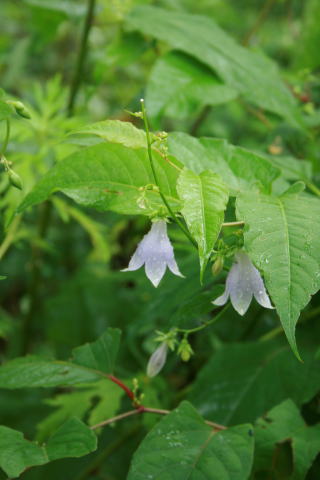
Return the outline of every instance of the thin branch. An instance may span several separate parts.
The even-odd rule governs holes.
[[[107,378],[116,384],[125,391],[125,392],[130,399],[134,402],[135,398],[134,392],[128,387],[119,379],[113,375],[109,374],[111,375],[107,375]]]
[[[247,46],[250,42],[251,39],[257,32],[261,27],[267,18],[276,0],[266,0],[266,1],[261,10],[256,20],[256,21],[251,29],[246,35],[242,42],[243,45]]]
[[[90,427],[91,430],[95,430],[99,428],[103,427],[121,420],[138,414],[147,413],[162,415],[167,415],[171,411],[162,409],[146,407],[141,406],[141,407],[136,409],[125,412],[114,417],[101,422]],[[205,420],[205,423],[213,428],[218,431],[226,429],[228,427],[211,421]]]

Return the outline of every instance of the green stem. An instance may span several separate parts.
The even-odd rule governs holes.
[[[5,155],[9,140],[10,136],[10,120],[8,119],[6,119],[6,132],[2,147],[0,155],[0,158]]]
[[[202,330],[215,323],[220,319],[227,310],[229,308],[229,304],[225,305],[223,309],[209,321],[205,322],[201,325],[192,329],[184,329],[176,328],[176,332],[183,333],[188,335]]]
[[[228,222],[222,223],[222,227],[227,227],[240,226],[244,226],[245,224],[245,222],[243,221],[236,221],[232,222]]]
[[[87,46],[89,33],[92,25],[94,15],[95,5],[96,0],[88,0],[88,5],[81,41],[80,48],[78,56],[77,61],[74,77],[71,85],[70,92],[69,101],[67,107],[67,113],[69,117],[73,115],[75,101],[80,87],[83,74],[83,69],[86,56],[87,52]]]
[[[311,182],[306,181],[305,183],[306,183],[307,188],[309,188],[309,190],[310,190],[318,196],[320,196],[320,189],[315,185]]]
[[[173,219],[177,224],[192,244],[197,248],[197,243],[190,234],[183,224],[175,214],[173,211],[164,194],[161,192],[157,175],[153,159],[152,152],[150,134],[148,122],[144,102],[141,98],[141,106],[144,124],[146,133],[147,143],[147,147],[148,155],[153,175],[155,182],[159,189],[159,193],[162,200],[168,211]]]

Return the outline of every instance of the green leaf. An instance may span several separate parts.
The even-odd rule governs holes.
[[[218,176],[210,171],[205,171],[198,175],[190,170],[184,169],[181,173],[178,180],[177,189],[179,196],[183,202],[183,207],[181,211],[192,235],[198,243],[201,272],[201,280],[213,248],[219,234],[224,217],[224,212],[226,208],[228,200],[228,191],[225,185]]]
[[[224,431],[217,432],[207,425],[189,402],[182,402],[179,407],[164,418],[151,430],[139,447],[133,458],[131,467],[127,479],[132,480],[160,479],[167,480],[195,480],[199,479],[214,480],[246,480],[249,476],[252,464],[253,450],[253,437],[249,425],[236,426]]]
[[[142,196],[141,187],[155,183],[152,173],[146,149],[133,150],[119,144],[104,143],[85,148],[61,161],[45,175],[25,198],[19,207],[19,213],[29,207],[44,201],[53,193],[60,190],[80,204],[93,207],[103,211],[110,210],[125,214],[143,214],[148,215],[158,209],[163,204],[158,192],[151,190],[145,191],[145,202],[142,208],[138,200]],[[159,181],[159,187],[166,196],[171,205],[175,209],[179,207],[175,186],[180,168],[180,164],[173,158],[165,159],[159,153],[153,152],[154,161]]]
[[[79,419],[71,418],[55,432],[46,445],[40,446],[36,443],[31,442],[25,439],[22,433],[7,427],[0,426],[0,466],[10,478],[16,478],[27,468],[38,465],[42,465],[56,459],[70,457],[80,457],[89,453],[95,450],[97,445],[96,435],[84,424]]]
[[[85,146],[95,144],[104,141],[112,143],[118,143],[130,148],[145,148],[147,144],[146,136],[144,131],[135,127],[132,123],[118,120],[107,120],[88,125],[80,129],[72,131],[68,136],[71,142],[83,145]]]
[[[3,120],[7,119],[11,117],[13,113],[13,111],[9,105],[5,102],[0,100],[0,121]]]
[[[190,400],[205,418],[227,425],[254,421],[260,416],[286,398],[290,397],[299,405],[308,401],[318,392],[320,379],[320,362],[309,352],[304,353],[304,364],[298,362],[291,352],[289,346],[284,347],[282,343],[280,345],[273,341],[226,345],[215,354],[201,370],[191,389],[189,396]]]
[[[108,328],[106,332],[96,341],[92,343],[88,343],[73,350],[73,359],[74,363],[84,366],[90,369],[108,373],[113,373],[115,362],[120,343],[121,331],[118,329]]]
[[[257,421],[255,428],[255,439],[256,443],[255,450],[255,458],[254,471],[270,471],[272,467],[276,448],[279,443],[289,440],[293,451],[293,470],[290,480],[303,480],[305,477],[313,461],[320,450],[320,423],[313,426],[307,426],[298,409],[292,400],[287,400],[274,408],[263,417]]]
[[[289,90],[282,81],[275,64],[268,58],[239,45],[210,18],[192,14],[170,11],[151,6],[136,6],[127,17],[127,23],[130,28],[164,41],[176,49],[193,56],[213,69],[228,86],[240,93],[248,100],[260,107],[284,117],[291,123],[299,124],[300,118],[295,99]]]
[[[146,101],[148,114],[155,117],[162,114],[175,118],[185,118],[189,116],[194,116],[196,111],[207,105],[216,105],[225,103],[237,97],[237,91],[230,87],[221,83],[209,68],[192,58],[178,52],[171,52],[158,59],[151,72],[146,92]]]
[[[46,445],[46,450],[49,460],[52,461],[60,458],[73,457],[80,457],[89,453],[95,450],[97,446],[97,439],[95,434],[82,422],[77,418],[71,418],[60,427],[49,439]]]
[[[56,409],[42,420],[37,426],[37,441],[43,441],[67,420],[71,417],[76,417],[82,419],[86,418],[89,411],[88,424],[93,425],[114,416],[119,408],[121,400],[125,392],[112,382],[107,382],[103,380],[92,384],[89,384],[70,392],[66,392],[57,395],[53,398],[46,399],[45,404]]]
[[[237,199],[237,217],[245,222],[246,226],[244,235],[245,247],[256,266],[264,275],[265,284],[280,317],[281,322],[289,342],[294,352],[298,356],[295,335],[295,328],[300,312],[308,303],[312,295],[317,292],[320,287],[320,219],[319,215],[320,207],[320,201],[314,197],[289,193],[279,197],[263,195],[252,192],[251,194],[245,193]]]
[[[8,362],[0,367],[0,388],[14,389],[19,388],[44,387],[52,387],[62,385],[72,385],[97,381],[113,371],[115,359],[119,346],[120,330],[110,328],[95,342],[90,344],[86,344],[73,350],[74,356],[74,362],[68,361],[47,360],[34,356],[18,358]]]
[[[272,183],[280,174],[280,170],[263,157],[258,155],[243,148],[234,146],[229,144],[224,140],[209,138],[202,138],[198,139],[185,133],[177,132],[169,135],[168,142],[169,151],[177,158],[188,168],[196,173],[200,173],[208,169],[220,176],[228,187],[234,196],[240,191],[259,189],[266,192],[270,191]]]

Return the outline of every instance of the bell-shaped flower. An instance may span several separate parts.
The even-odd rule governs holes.
[[[244,251],[238,251],[235,255],[236,263],[233,264],[228,274],[224,293],[213,301],[214,304],[219,306],[223,305],[228,301],[229,297],[234,308],[240,315],[244,315],[248,309],[253,296],[261,306],[272,309],[272,306],[264,285],[263,280],[258,270],[254,266],[249,257]]]
[[[164,365],[166,361],[168,346],[166,342],[164,342],[160,344],[160,345],[153,353],[150,358],[147,367],[147,374],[150,378],[155,376],[160,372]]]
[[[174,251],[167,234],[167,225],[165,220],[158,220],[153,223],[151,229],[143,238],[132,257],[127,268],[121,271],[134,271],[145,265],[145,271],[147,276],[156,288],[157,287],[165,273],[167,267],[176,275],[183,277],[178,267],[174,257]]]

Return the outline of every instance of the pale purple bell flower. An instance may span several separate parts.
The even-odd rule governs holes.
[[[167,356],[168,346],[166,342],[163,342],[153,353],[150,358],[147,367],[147,374],[150,378],[155,376],[160,372],[164,365],[166,361]]]
[[[122,270],[123,272],[128,271],[134,271],[145,265],[145,271],[147,276],[154,286],[157,287],[165,273],[167,266],[171,271],[172,273],[178,276],[183,277],[175,261],[173,248],[167,234],[167,225],[165,220],[158,220],[153,222],[150,230],[143,238],[139,244],[129,263],[128,268]]]
[[[271,304],[270,299],[267,293],[261,276],[258,270],[254,266],[249,257],[244,251],[238,251],[235,255],[236,263],[233,264],[228,274],[226,281],[226,285],[224,293],[213,301],[214,304],[220,306],[224,305],[228,301],[229,297],[234,308],[240,315],[244,315],[248,309],[253,296],[261,306],[271,309],[274,308]]]

